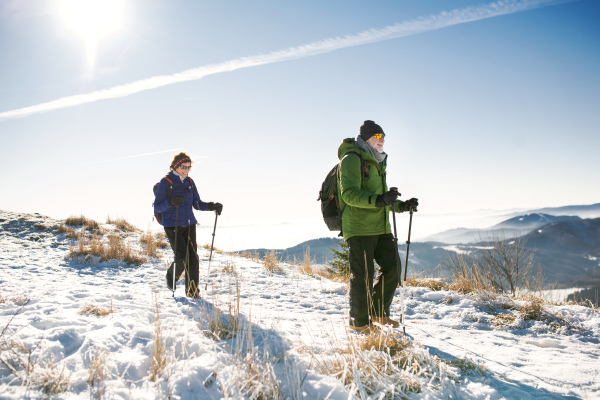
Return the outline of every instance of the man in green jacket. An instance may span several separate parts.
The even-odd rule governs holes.
[[[398,200],[399,193],[395,187],[388,191],[386,179],[387,154],[383,150],[385,135],[381,127],[372,121],[366,120],[360,128],[360,133],[356,139],[349,138],[344,140],[337,151],[341,163],[338,193],[340,193],[340,207],[342,211],[342,234],[349,247],[350,279],[350,327],[362,333],[369,333],[372,327],[371,322],[398,327],[400,323],[390,318],[390,308],[397,286],[400,281],[400,260],[396,243],[392,234],[389,219],[389,213],[394,206],[397,213],[416,209],[419,200],[413,198],[405,202]],[[375,284],[374,269],[374,259],[380,267]]]

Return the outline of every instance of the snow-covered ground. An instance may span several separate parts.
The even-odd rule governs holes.
[[[42,216],[0,211],[0,359],[0,399],[46,398],[42,387],[52,390],[51,382],[66,382],[53,398],[74,399],[102,398],[113,399],[212,399],[246,396],[318,399],[365,398],[375,382],[348,378],[368,374],[372,361],[386,358],[375,351],[344,358],[351,361],[336,375],[323,368],[364,337],[347,331],[347,297],[345,284],[299,273],[299,266],[283,264],[281,272],[268,272],[262,262],[225,253],[214,253],[206,291],[209,250],[201,249],[201,299],[186,299],[181,280],[174,299],[163,281],[170,257],[152,258],[138,267],[120,262],[66,257],[75,241],[55,232],[59,222]],[[515,310],[519,304],[509,298],[484,298],[413,286],[407,289],[406,333],[412,357],[396,375],[412,381],[419,392],[408,392],[408,399],[517,399],[600,398],[600,315],[589,308],[574,305],[546,306],[542,320],[526,320]],[[153,357],[159,344],[164,344],[164,366],[153,380]],[[113,310],[106,316],[81,313],[87,305]],[[126,239],[134,249],[140,249],[139,233],[130,233]],[[400,312],[399,290],[392,307],[392,316],[398,319]],[[384,328],[384,335],[399,337],[403,330]],[[393,388],[396,398],[403,398],[401,386]],[[228,328],[235,321],[239,329]],[[245,388],[242,382],[255,382]],[[215,247],[219,248],[218,229]],[[389,389],[385,398],[393,398]]]

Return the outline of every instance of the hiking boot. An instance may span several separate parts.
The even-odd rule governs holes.
[[[371,317],[372,322],[377,323],[381,325],[389,325],[393,327],[393,328],[397,328],[401,325],[400,324],[399,322],[388,317],[373,317],[375,316]]]
[[[365,334],[367,335],[371,334],[372,331],[374,327],[370,324],[362,326],[358,326],[350,325],[349,328],[359,333]]]

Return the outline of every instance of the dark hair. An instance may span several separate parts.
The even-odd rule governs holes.
[[[178,153],[180,154],[175,155],[171,163],[170,167],[171,171],[176,169],[182,164],[186,162],[192,162],[190,157],[184,152]]]

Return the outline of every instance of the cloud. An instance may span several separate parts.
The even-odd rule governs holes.
[[[353,35],[325,39],[303,45],[265,54],[240,58],[216,64],[211,64],[169,75],[163,75],[136,81],[131,83],[89,93],[64,97],[53,101],[0,113],[0,121],[9,119],[26,117],[31,115],[75,106],[100,100],[123,97],[143,91],[177,83],[201,79],[206,76],[261,65],[307,57],[330,52],[335,50],[397,38],[413,35],[456,25],[534,9],[547,6],[570,2],[575,0],[505,0],[483,5],[456,9],[399,23],[379,29],[372,29]]]

